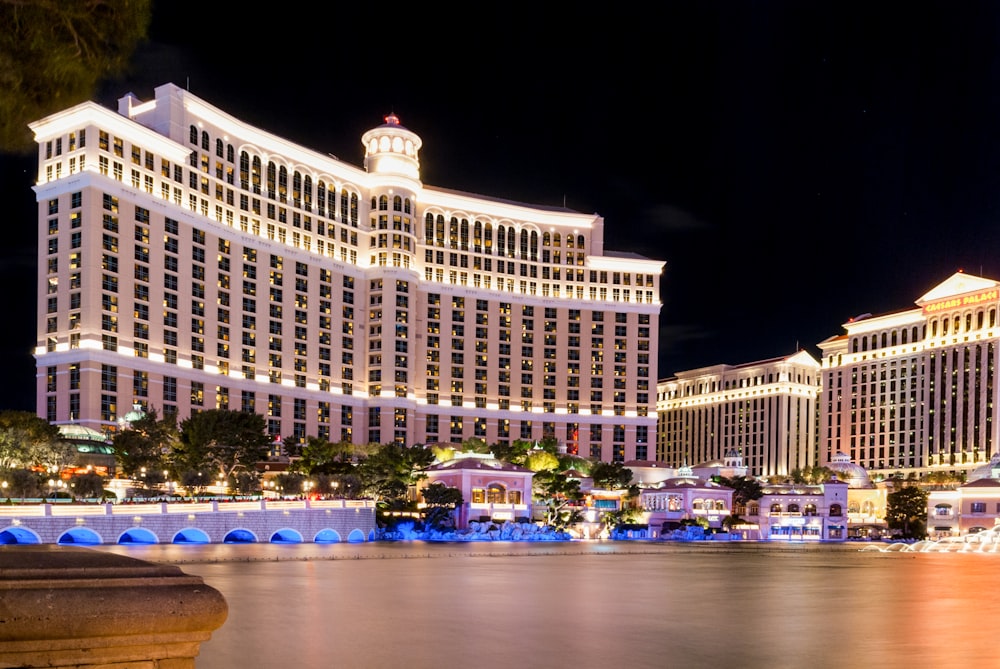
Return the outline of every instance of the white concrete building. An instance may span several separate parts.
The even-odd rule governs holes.
[[[706,463],[722,461],[735,454],[740,456],[749,476],[785,476],[795,469],[816,465],[816,402],[820,386],[819,363],[804,350],[793,355],[739,365],[719,365],[681,372],[657,383],[657,411],[659,418],[655,459],[675,467],[688,463]]]
[[[313,434],[334,441],[415,444],[481,438],[489,444],[554,436],[572,451],[610,461],[645,459],[656,428],[655,400],[660,278],[664,262],[604,250],[604,219],[562,208],[533,206],[424,185],[419,178],[421,139],[392,116],[363,135],[364,167],[358,167],[251,126],[172,84],[158,87],[152,100],[122,97],[117,112],[86,102],[31,124],[40,151],[36,188],[39,228],[37,414],[56,424],[72,422],[108,432],[134,403],[182,418],[202,409],[227,408],[262,413],[272,435],[300,440]]]
[[[997,423],[994,416],[998,398],[997,345],[1000,335],[997,319],[1000,282],[958,272],[916,300],[916,307],[888,314],[860,316],[843,325],[846,332],[820,343],[823,384],[819,438],[821,462],[826,465],[838,451],[846,454],[877,480],[896,474],[921,475],[935,471],[968,472],[988,462],[997,451]]]

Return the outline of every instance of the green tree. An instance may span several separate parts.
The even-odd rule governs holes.
[[[529,452],[534,446],[533,442],[519,439],[511,442],[507,445],[499,444],[494,444],[491,449],[495,457],[499,460],[520,466],[525,466]]]
[[[410,486],[415,484],[424,477],[423,470],[433,462],[434,456],[431,450],[422,446],[407,447],[396,443],[387,443],[358,463],[355,472],[361,481],[364,495],[379,502],[386,502],[405,499]]]
[[[70,490],[75,498],[100,498],[104,496],[104,481],[103,477],[95,473],[77,474],[69,479]]]
[[[920,487],[908,485],[886,495],[886,520],[888,528],[900,531],[903,538],[922,538],[926,536],[926,525],[928,493]]]
[[[424,521],[427,526],[435,528],[454,527],[454,510],[463,504],[463,497],[460,490],[446,485],[437,481],[429,485],[422,490],[422,496],[425,504]]]
[[[40,467],[57,470],[72,462],[76,455],[76,449],[62,438],[58,428],[31,412],[12,410],[0,411],[0,469],[10,469]]]
[[[311,476],[322,474],[346,474],[353,468],[352,457],[352,445],[348,442],[332,442],[316,437],[309,437],[301,452],[301,457],[292,463],[291,468]]]
[[[734,508],[738,507],[743,508],[751,501],[760,499],[763,495],[763,490],[760,482],[755,477],[749,476],[739,476],[731,478],[718,477],[717,481],[719,484],[734,489],[732,504]]]
[[[91,98],[102,80],[125,73],[136,48],[146,38],[151,16],[151,0],[6,0],[0,4],[0,89],[0,152],[26,153],[34,147],[26,124],[48,114]]]
[[[158,419],[156,409],[149,409],[142,417],[132,422],[129,427],[116,434],[112,442],[118,467],[127,476],[138,479],[145,467],[148,482],[158,482],[162,477],[161,472],[170,468],[170,455],[178,442],[177,424],[172,417]]]
[[[633,476],[632,470],[626,467],[621,462],[606,463],[608,462],[599,462],[594,464],[591,470],[590,475],[593,480],[595,488],[607,490],[618,490],[628,488],[632,482]]]
[[[545,506],[545,518],[546,524],[560,530],[580,521],[582,517],[582,509],[581,504],[584,496],[580,488],[579,480],[569,478],[562,473],[550,470],[537,472],[533,478],[533,493],[534,499]]]
[[[7,499],[14,498],[33,498],[42,497],[43,493],[42,475],[38,472],[21,468],[6,471],[3,475],[3,480],[8,481],[7,495]]]
[[[264,418],[258,414],[222,409],[214,409],[196,413],[180,423],[180,439],[174,450],[174,458],[180,471],[213,472],[218,476],[227,480],[239,469],[253,472],[257,462],[266,459],[271,441],[265,430],[266,424]]]
[[[542,450],[536,450],[528,453],[523,466],[535,472],[548,471],[559,469],[559,459],[555,454]]]

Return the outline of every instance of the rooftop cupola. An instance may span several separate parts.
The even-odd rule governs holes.
[[[400,124],[399,118],[394,114],[390,114],[385,117],[385,123],[366,132],[361,139],[365,149],[364,166],[369,173],[385,175],[397,175],[420,181],[418,150],[423,146],[420,137]]]

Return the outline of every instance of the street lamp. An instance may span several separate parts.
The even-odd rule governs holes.
[[[339,482],[334,480],[330,483],[334,497],[336,497],[338,488],[339,486]]]

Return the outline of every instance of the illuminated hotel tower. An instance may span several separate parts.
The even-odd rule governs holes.
[[[793,355],[739,365],[719,365],[681,372],[674,377],[660,381],[657,386],[657,410],[659,417],[656,452],[656,459],[675,467],[685,464],[692,466],[715,460],[723,461],[730,452],[739,452],[750,476],[786,476],[796,469],[803,469],[817,464],[816,432],[817,424],[816,405],[820,382],[819,363],[805,351]]]
[[[821,400],[821,460],[826,464],[839,451],[849,455],[852,461],[866,468],[871,476],[920,475],[935,471],[967,472],[987,462],[997,451],[997,423],[995,416],[998,383],[996,359],[999,330],[996,311],[1000,305],[1000,282],[957,272],[916,301],[918,307],[879,316],[864,315],[844,324],[845,333],[822,342],[823,393]]]
[[[553,436],[571,450],[608,461],[644,459],[657,426],[654,407],[661,261],[604,251],[603,218],[559,208],[539,207],[427,186],[420,181],[420,138],[393,116],[363,135],[364,170],[250,126],[172,84],[156,88],[154,100],[122,97],[117,113],[88,102],[30,124],[38,144],[39,267],[36,359],[38,414],[53,423],[77,422],[107,432],[134,403],[183,419],[197,411],[220,407],[260,413],[273,436],[403,444],[457,442],[477,436],[489,443]]]

